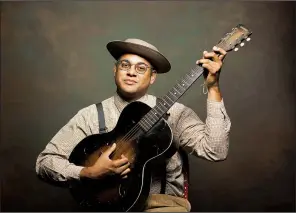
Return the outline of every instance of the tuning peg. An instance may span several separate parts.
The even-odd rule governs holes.
[[[243,47],[244,45],[244,43],[241,43],[240,46]]]
[[[235,48],[234,51],[238,51],[239,49],[240,48]]]
[[[246,41],[250,41],[252,39],[248,37],[246,40]]]

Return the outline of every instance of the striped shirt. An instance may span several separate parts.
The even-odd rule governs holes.
[[[176,103],[168,110],[169,116],[167,121],[172,131],[174,141],[188,153],[212,161],[218,161],[223,160],[227,157],[229,142],[229,135],[231,124],[229,117],[226,112],[223,100],[219,102],[207,99],[207,117],[205,123],[200,119],[193,110],[180,103]],[[71,179],[79,179],[80,172],[83,167],[72,164],[68,160],[69,156],[76,145],[87,136],[99,133],[99,125],[97,109],[95,103],[78,111],[76,115],[70,119],[66,125],[61,128],[46,146],[37,158],[36,167],[37,174],[42,178],[49,180],[61,182],[66,182]],[[182,174],[182,160],[180,155],[177,151],[168,161],[166,171],[166,194],[182,197],[184,192],[184,178]],[[114,129],[122,111],[129,103],[124,100],[116,92],[115,95],[103,101],[102,102],[107,131]],[[156,106],[156,97],[148,94],[146,94],[138,100],[152,107]],[[159,193],[160,187],[158,181],[152,181],[150,194]]]

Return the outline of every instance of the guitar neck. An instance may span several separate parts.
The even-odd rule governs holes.
[[[153,125],[159,121],[159,120],[172,106],[192,85],[202,74],[204,70],[204,68],[200,66],[196,65],[191,71],[181,78],[172,89],[168,91],[168,92],[164,97],[160,98],[160,100],[156,105],[156,106],[149,111],[139,122],[139,125],[146,131],[148,131]]]

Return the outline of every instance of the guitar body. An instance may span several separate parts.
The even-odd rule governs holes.
[[[122,112],[116,126],[111,132],[102,134],[95,134],[87,137],[80,142],[73,150],[69,158],[69,162],[82,166],[89,166],[93,165],[103,152],[107,150],[113,143],[116,143],[116,149],[109,158],[114,159],[119,159],[122,153],[129,159],[131,171],[126,179],[116,176],[106,176],[98,180],[83,179],[79,181],[75,181],[71,186],[70,190],[74,198],[83,206],[98,211],[141,211],[149,194],[151,181],[151,174],[150,165],[157,166],[157,162],[162,162],[174,153],[174,149],[172,145],[172,133],[170,128],[166,121],[162,118],[146,133],[137,126],[135,126],[145,114],[147,114],[151,108],[146,104],[139,102],[133,102],[126,107]],[[128,132],[133,129],[132,133],[138,133],[133,135]]]

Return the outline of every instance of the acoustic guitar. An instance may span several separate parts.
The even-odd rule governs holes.
[[[142,211],[150,191],[151,177],[151,163],[163,161],[169,157],[175,152],[172,143],[173,135],[169,125],[164,117],[173,104],[177,101],[204,72],[204,67],[197,65],[178,81],[176,85],[163,97],[159,99],[158,103],[152,108],[141,102],[133,102],[126,106],[122,112],[115,128],[111,131],[107,133],[90,135],[83,139],[73,150],[69,157],[69,161],[77,165],[87,167],[93,165],[103,152],[107,150],[113,143],[116,143],[116,149],[109,158],[114,159],[119,159],[123,153],[129,159],[131,171],[126,179],[114,175],[104,177],[98,180],[84,179],[73,182],[70,188],[71,193],[81,206],[90,207],[96,211],[110,211],[114,212],[123,211]],[[249,41],[252,32],[243,25],[239,24],[223,37],[216,46],[221,48],[228,52],[233,50],[237,51],[239,47],[245,45],[244,41]]]

